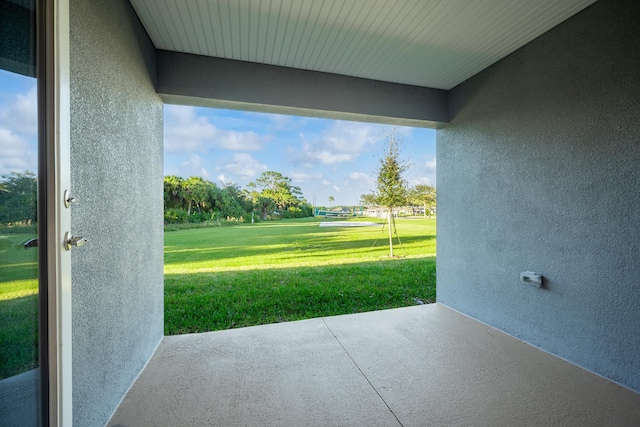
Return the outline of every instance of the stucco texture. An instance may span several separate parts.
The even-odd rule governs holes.
[[[225,108],[281,114],[288,114],[344,120],[352,120],[408,126],[430,127],[448,119],[448,91],[380,81],[321,72],[167,51],[158,50],[157,56],[158,70],[158,93],[166,103],[193,105],[218,108]]]
[[[155,92],[155,51],[127,0],[108,1],[70,0],[71,52],[71,191],[77,202],[72,205],[72,232],[90,240],[84,247],[72,249],[73,366],[73,424],[86,427],[104,425],[131,384],[152,354],[163,336],[163,104]]]
[[[630,0],[602,0],[449,92],[451,122],[437,131],[438,193],[438,301],[634,390],[640,392],[640,227],[640,71],[640,3]],[[540,290],[520,282],[519,273],[529,270],[543,274],[544,286]]]

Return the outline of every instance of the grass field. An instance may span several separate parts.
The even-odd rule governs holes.
[[[389,259],[387,235],[381,224],[371,227],[349,228],[336,227],[320,228],[319,219],[309,218],[223,227],[203,228],[165,232],[165,331],[167,335],[215,330],[269,323],[414,305],[417,300],[428,302],[435,300],[435,219],[399,219],[396,226],[403,245],[395,245],[394,252],[399,258]],[[37,367],[37,259],[37,250],[20,248],[19,243],[36,235],[15,232],[2,237],[12,244],[0,255],[0,380]]]
[[[381,224],[371,227],[319,227],[320,218],[309,218],[224,227],[173,231],[165,233],[165,334],[169,335],[213,330],[414,305],[417,300],[428,302],[435,300],[435,219],[398,219],[396,228],[403,244],[394,246],[395,258],[389,259],[387,230]]]
[[[37,364],[37,307],[38,303],[37,292],[37,249],[24,249],[19,243],[35,236],[35,234],[20,234],[14,233],[2,236],[4,240],[11,244],[0,253],[0,379],[8,377],[35,368]]]

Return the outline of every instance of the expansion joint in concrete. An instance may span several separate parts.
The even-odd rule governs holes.
[[[357,363],[334,332],[331,329],[326,322],[324,318],[321,318],[325,326],[336,340],[346,354],[373,390],[379,397],[381,400],[398,422],[399,426],[404,427],[403,423],[400,420],[393,410],[386,401]]]

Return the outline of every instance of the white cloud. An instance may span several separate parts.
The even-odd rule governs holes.
[[[184,177],[185,176],[200,176],[206,179],[210,178],[210,175],[204,164],[202,158],[198,155],[194,154],[190,156],[189,160],[185,161],[181,164]]]
[[[0,174],[6,174],[10,172],[21,172],[27,170],[36,171],[37,167],[37,159],[36,152],[30,148],[30,144],[22,137],[5,128],[0,128]]]
[[[304,135],[301,135],[302,143],[302,148],[298,150],[292,150],[294,160],[306,162],[320,162],[324,164],[333,164],[349,162],[355,160],[368,146],[372,146],[384,138],[381,126],[372,124],[341,121],[335,121],[330,127],[322,132],[321,136],[311,141],[305,141]]]
[[[343,187],[348,189],[354,191],[361,193],[366,193],[371,192],[375,185],[375,179],[371,176],[365,173],[361,172],[353,172],[346,177],[343,182]]]
[[[171,106],[165,106],[165,115],[164,144],[166,152],[181,152],[206,151],[207,142],[213,139],[217,133],[217,129],[205,117],[196,117],[196,111],[194,107]]]
[[[238,176],[247,179],[251,179],[268,170],[267,165],[262,163],[255,159],[250,154],[244,153],[237,153],[233,155],[231,162],[221,167],[216,168],[220,171],[227,173],[233,176]]]
[[[325,186],[330,186],[331,184],[332,183],[326,180],[323,180],[322,183]]]
[[[35,172],[37,168],[37,135],[38,131],[37,118],[37,88],[35,85],[25,94],[18,93],[14,95],[0,107],[0,152],[0,174],[6,174],[10,172],[21,172],[27,170]]]
[[[423,161],[419,163],[417,167],[412,168],[411,175],[408,180],[413,185],[421,184],[430,185],[435,185],[436,181],[436,160],[435,156],[431,156]]]
[[[198,115],[196,107],[167,105],[165,109],[165,140],[164,144],[166,152],[203,152],[218,149],[253,151],[262,149],[266,138],[261,137],[253,131],[243,132],[221,129],[212,124],[207,117]]]
[[[216,147],[231,150],[257,151],[263,148],[263,142],[259,136],[256,133],[251,131],[247,132],[225,131],[219,133],[219,137],[214,141]]]
[[[371,176],[365,173],[361,172],[353,172],[348,177],[350,181],[353,181],[362,184],[371,184],[375,182],[375,179]]]
[[[336,186],[333,186],[333,188],[335,191],[340,192],[340,187]]]
[[[303,183],[309,181],[312,177],[311,175],[303,173],[299,173],[294,171],[292,171],[289,175],[293,182],[299,183]]]
[[[436,171],[436,158],[433,158],[433,159],[426,161],[425,166],[424,164],[426,172],[431,173],[435,173]]]
[[[410,183],[414,185],[420,184],[427,185],[433,185],[435,184],[430,177],[423,176],[421,177],[416,177],[412,179],[411,179]]]
[[[322,174],[318,173],[314,174],[310,174],[299,172],[293,171],[289,173],[289,177],[293,180],[291,181],[297,184],[300,184],[308,182],[312,180],[317,180],[322,178]]]
[[[25,134],[31,136],[36,136],[38,131],[37,124],[37,88],[35,85],[25,94],[16,94],[14,99],[5,106],[0,106],[0,118],[5,124],[5,126],[9,126],[11,131],[21,134]]]

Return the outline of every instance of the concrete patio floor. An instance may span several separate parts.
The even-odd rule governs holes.
[[[524,343],[439,304],[413,307],[198,334],[166,337],[109,422],[109,426],[551,426],[640,426],[640,395]]]

